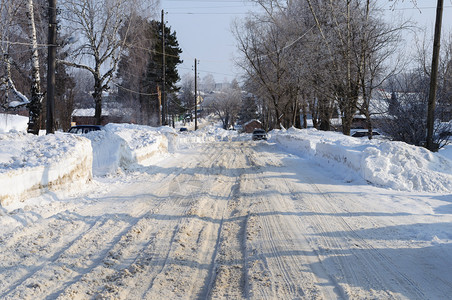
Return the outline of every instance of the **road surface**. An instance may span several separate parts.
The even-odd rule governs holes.
[[[441,277],[451,265],[444,247],[424,247],[420,244],[413,245],[409,238],[402,236],[406,231],[399,231],[398,226],[414,216],[385,209],[375,197],[385,197],[385,191],[370,186],[347,183],[331,176],[331,172],[306,159],[290,155],[267,142],[213,142],[183,151],[147,167],[140,167],[126,175],[128,180],[116,184],[91,183],[89,194],[75,199],[58,199],[65,204],[55,213],[30,221],[0,241],[0,299],[329,299],[447,299],[452,291],[452,279]],[[444,266],[443,273],[429,266],[434,264]]]

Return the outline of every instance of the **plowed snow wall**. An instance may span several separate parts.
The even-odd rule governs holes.
[[[1,205],[6,205],[14,201],[20,201],[28,197],[39,194],[46,189],[56,189],[61,186],[66,184],[69,188],[85,183],[92,178],[92,150],[90,141],[86,139],[81,139],[77,137],[68,137],[67,140],[72,142],[64,143],[64,148],[59,149],[55,148],[62,144],[57,142],[53,143],[52,138],[47,143],[49,148],[47,153],[22,153],[22,155],[38,156],[41,155],[42,157],[36,165],[32,163],[19,168],[0,169],[0,201]],[[35,139],[37,150],[43,142],[42,138]],[[54,153],[58,153],[62,154],[55,157]],[[53,137],[53,139],[59,139],[59,137]],[[27,159],[24,156],[22,160]],[[50,157],[53,159],[45,159]]]

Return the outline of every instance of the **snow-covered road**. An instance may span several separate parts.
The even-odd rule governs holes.
[[[18,227],[0,240],[0,299],[242,299],[449,299],[452,291],[452,244],[442,242],[444,231],[452,232],[452,217],[449,206],[444,206],[444,200],[424,193],[391,192],[362,183],[344,183],[334,171],[325,169],[313,161],[289,154],[275,145],[264,142],[217,142],[204,144],[169,155],[148,167],[141,167],[123,176],[128,179],[114,185],[115,178],[96,179],[87,189],[87,194],[75,198],[59,198],[58,193],[49,193],[51,207],[41,206],[38,217],[28,216],[23,222],[26,226]]]

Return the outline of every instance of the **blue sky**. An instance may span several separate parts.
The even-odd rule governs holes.
[[[179,43],[183,51],[182,58],[184,62],[179,69],[180,75],[193,72],[194,59],[198,58],[199,62],[198,69],[199,77],[202,78],[209,73],[213,75],[217,82],[229,81],[240,76],[240,70],[234,67],[232,57],[238,55],[234,38],[230,30],[231,22],[236,18],[244,18],[249,10],[257,10],[256,6],[245,0],[161,0],[161,8],[165,10],[165,20],[176,32]],[[436,0],[416,0],[417,7],[414,7],[412,0],[398,0],[397,5],[387,0],[379,0],[379,3],[384,9],[388,22],[405,18],[411,18],[422,27],[427,27],[429,34],[433,33],[436,9]],[[444,0],[445,8],[443,18],[443,37],[448,32],[452,32],[452,0]]]
[[[236,51],[235,40],[231,32],[230,27],[231,22],[236,18],[241,18],[245,17],[247,12],[255,7],[250,2],[239,0],[161,0],[161,7],[166,11],[165,19],[171,27],[176,33],[179,43],[183,51],[182,56],[184,63],[180,66],[179,71],[180,75],[190,72],[194,74],[193,67],[195,58],[199,59],[198,69],[199,77],[202,78],[209,73],[212,74],[217,82],[230,81],[234,78],[239,76],[239,72],[234,66],[232,61],[233,55]]]

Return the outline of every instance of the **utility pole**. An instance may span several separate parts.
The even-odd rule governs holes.
[[[46,134],[53,134],[54,132],[55,90],[55,79],[56,57],[56,41],[57,29],[56,8],[56,4],[57,0],[49,0],[49,14],[48,37],[48,63],[47,86],[47,100],[46,104],[47,108],[46,113]]]
[[[434,38],[431,75],[430,84],[428,103],[427,128],[427,148],[432,151],[437,151],[436,146],[433,142],[433,135],[434,127],[436,99],[437,85],[437,79],[439,59],[441,32],[443,9],[443,0],[438,0],[437,5]]]
[[[161,126],[162,126],[162,95],[161,91],[159,86],[157,84],[157,88],[158,104],[159,109],[158,113],[159,119],[158,125]]]
[[[165,87],[166,85],[166,63],[165,42],[165,29],[164,16],[164,12],[163,8],[161,13],[162,33],[162,109],[162,124],[164,125],[168,125],[167,119],[166,118],[167,114],[166,95]]]
[[[196,90],[194,92],[195,96],[195,103],[194,107],[195,119],[195,132],[198,128],[197,115],[197,60],[195,57],[195,64],[194,68],[195,72],[195,80],[194,78],[195,85],[194,89]]]

